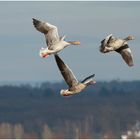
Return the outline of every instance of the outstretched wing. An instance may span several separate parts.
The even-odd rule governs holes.
[[[46,42],[49,49],[50,49],[50,47],[54,44],[59,41],[59,37],[57,27],[47,22],[40,21],[36,19],[33,18],[33,24],[36,29],[41,32],[45,34]]]
[[[132,54],[130,49],[128,45],[126,43],[126,45],[116,50],[116,52],[120,53],[122,57],[128,66],[133,66],[134,65],[133,60]]]
[[[84,83],[85,84],[91,81],[93,81],[93,76],[94,78],[95,74],[93,74],[84,79],[81,83]]]
[[[61,73],[69,87],[70,88],[78,84],[79,82],[78,81],[71,70],[62,60],[58,55],[59,54],[55,54],[55,59],[59,69],[61,72]]]

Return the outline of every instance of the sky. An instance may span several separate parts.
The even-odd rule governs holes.
[[[60,36],[66,35],[66,41],[80,40],[81,44],[80,46],[71,46],[66,48],[58,54],[67,65],[71,68],[77,79],[82,80],[91,74],[95,73],[95,78],[97,81],[104,80],[106,81],[115,80],[129,81],[134,80],[140,80],[140,48],[139,44],[140,38],[140,2],[124,1],[126,2],[119,1],[115,2],[111,1],[107,2],[84,1],[80,2],[70,1],[71,2],[62,1],[52,2],[46,1],[40,2],[26,1],[22,2],[18,1],[12,2],[5,1],[0,1],[0,82],[29,81],[37,82],[44,81],[54,82],[63,80],[62,76],[59,71],[54,59],[53,55],[45,59],[40,58],[39,53],[40,48],[46,46],[44,35],[33,28],[32,18],[36,18],[40,20],[46,21],[57,26]],[[135,40],[129,42],[130,47],[133,54],[134,62],[134,66],[132,67],[127,66],[119,54],[112,52],[107,54],[103,54],[99,52],[100,41],[110,33],[119,38],[124,38],[129,35],[135,35]]]

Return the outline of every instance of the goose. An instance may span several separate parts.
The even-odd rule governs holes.
[[[83,81],[79,82],[76,78],[72,71],[71,70],[62,60],[58,55],[58,54],[53,55],[55,56],[55,60],[60,71],[65,81],[69,87],[68,89],[63,89],[60,91],[60,95],[64,96],[68,96],[73,95],[77,93],[79,93],[84,90],[87,86],[95,84],[96,82],[97,81],[93,80],[93,76],[94,78],[95,74],[93,74],[84,79]]]
[[[78,41],[71,41],[67,42],[63,39],[65,39],[65,36],[61,37],[59,37],[58,31],[56,26],[53,25],[47,22],[41,21],[34,18],[33,19],[33,24],[36,29],[37,30],[44,34],[45,36],[47,47],[45,48],[41,48],[39,53],[40,57],[45,58],[47,58],[49,55],[57,53],[64,49],[66,47],[70,45],[80,45],[80,42]]]
[[[129,47],[127,42],[131,40],[134,40],[134,36],[129,36],[123,39],[119,39],[112,36],[114,35],[111,34],[109,35],[104,39],[101,41],[100,50],[101,53],[107,53],[113,51],[115,51],[120,54],[128,66],[132,67],[134,65],[133,60],[132,52],[131,51],[130,47]]]

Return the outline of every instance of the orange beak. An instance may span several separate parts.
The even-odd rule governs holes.
[[[46,58],[50,55],[47,54],[42,54],[42,58]]]

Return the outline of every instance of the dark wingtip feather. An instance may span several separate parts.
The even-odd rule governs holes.
[[[135,64],[130,64],[129,67],[133,67],[134,65]]]
[[[34,18],[32,18],[33,20],[33,24],[36,28],[40,23],[40,21]]]
[[[93,74],[88,77],[88,78],[92,78],[95,77],[95,74]]]
[[[127,63],[129,67],[133,67],[134,66],[133,59],[131,62]]]
[[[89,76],[82,81],[80,82],[83,83],[87,80],[94,77],[96,75],[94,74],[93,74]]]

